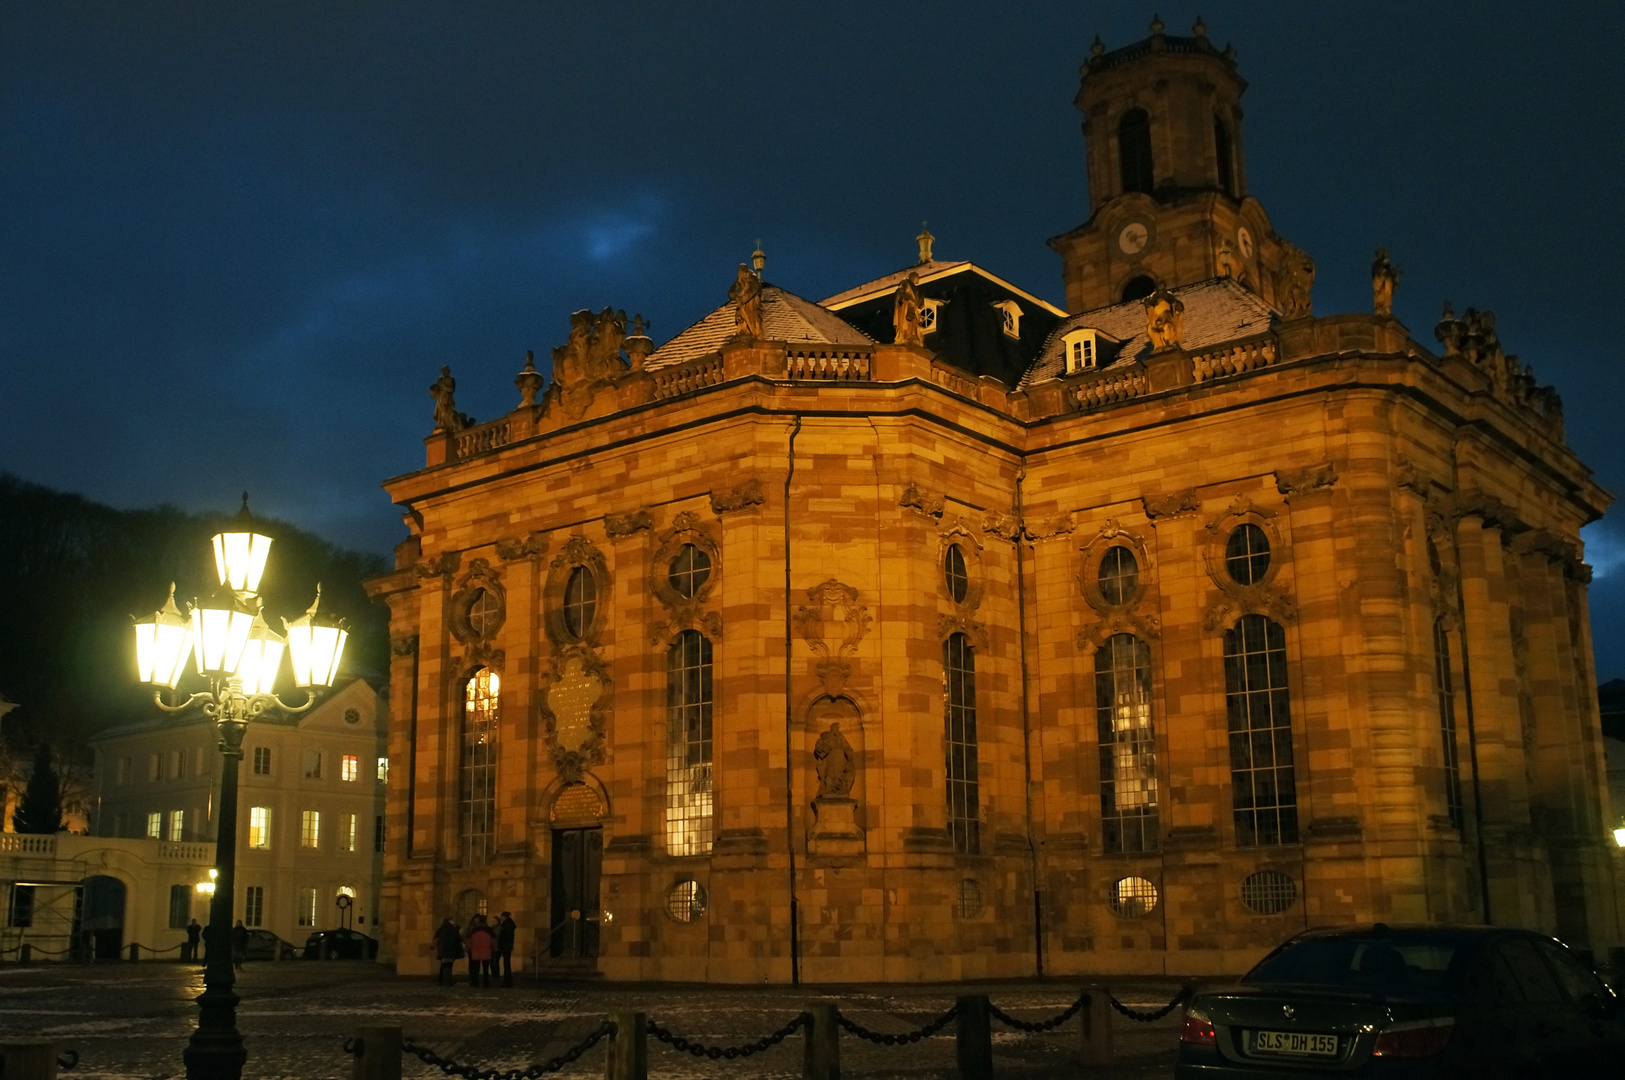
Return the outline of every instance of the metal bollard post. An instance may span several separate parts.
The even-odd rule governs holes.
[[[1085,1066],[1107,1068],[1113,1066],[1112,1017],[1108,992],[1105,987],[1089,987],[1087,1006],[1081,1011],[1082,1023],[1082,1055]]]
[[[958,997],[958,1012],[957,1055],[960,1080],[993,1080],[990,1002],[986,995]]]
[[[128,958],[130,962],[137,962],[139,959],[139,944],[135,942],[131,942],[128,948]]]
[[[609,1019],[617,1029],[610,1035],[605,1060],[605,1080],[647,1080],[648,1070],[646,1036],[646,1013],[627,1011],[610,1013]]]
[[[29,943],[24,943],[19,946],[19,963],[25,965],[32,963],[32,945]]]
[[[3,1065],[4,1080],[57,1080],[57,1045],[53,1040],[13,1038],[0,1043],[0,1061]]]
[[[838,1004],[832,1001],[820,1001],[809,1004],[806,1009],[810,1019],[805,1031],[804,1052],[804,1080],[841,1080],[839,1044]]]
[[[353,1074],[354,1080],[401,1080],[402,1070],[402,1029],[398,1026],[370,1026],[358,1028],[355,1035],[357,1046]]]

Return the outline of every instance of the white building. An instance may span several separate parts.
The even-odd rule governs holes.
[[[387,715],[384,701],[363,679],[334,690],[309,713],[291,717],[261,716],[250,722],[244,739],[239,788],[235,912],[249,927],[262,927],[299,946],[313,930],[347,926],[376,937],[382,864]],[[92,831],[103,837],[146,838],[173,844],[215,840],[220,764],[217,733],[213,721],[196,711],[108,731],[97,739]],[[206,906],[199,901],[194,915],[206,921]],[[176,909],[171,921],[187,922]]]

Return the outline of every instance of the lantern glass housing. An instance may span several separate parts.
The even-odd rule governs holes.
[[[284,619],[288,650],[296,684],[303,688],[331,687],[336,674],[347,638],[347,631],[342,621],[318,612],[320,589],[319,585],[316,600],[303,616],[291,622]]]
[[[216,534],[212,539],[219,582],[236,591],[257,592],[272,541],[270,537],[249,531],[233,531]]]
[[[192,610],[193,651],[198,673],[206,677],[225,678],[235,674],[248,643],[257,612],[248,604],[237,598],[232,591],[222,590]]]
[[[183,673],[187,657],[193,646],[191,622],[179,611],[174,598],[175,586],[172,582],[166,604],[148,619],[135,625],[137,662],[140,681],[154,685],[174,689]]]
[[[235,672],[242,683],[246,694],[270,694],[272,690],[286,646],[285,639],[271,630],[262,617],[257,616],[253,619],[247,643]]]

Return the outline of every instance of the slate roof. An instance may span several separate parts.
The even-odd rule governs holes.
[[[791,344],[810,343],[856,346],[874,345],[872,339],[823,307],[770,284],[764,284],[762,295],[763,339]],[[736,332],[736,303],[729,301],[671,339],[649,356],[645,364],[645,369],[656,369],[673,365],[718,351]]]
[[[1272,328],[1277,315],[1266,303],[1228,277],[1219,277],[1169,290],[1183,303],[1182,344],[1187,352],[1199,352],[1223,343],[1262,334]],[[1061,342],[1066,333],[1079,328],[1094,328],[1122,341],[1114,355],[1102,358],[1101,369],[1123,364],[1148,357],[1152,349],[1146,332],[1144,300],[1136,300],[1087,311],[1067,318],[1050,334],[1037,358],[1020,381],[1022,387],[1064,375],[1065,366]]]

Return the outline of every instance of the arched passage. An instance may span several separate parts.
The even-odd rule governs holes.
[[[121,881],[110,876],[98,875],[85,879],[82,884],[82,895],[75,932],[75,942],[88,944],[91,957],[96,960],[119,960],[123,946],[123,931],[127,894],[126,885]]]

